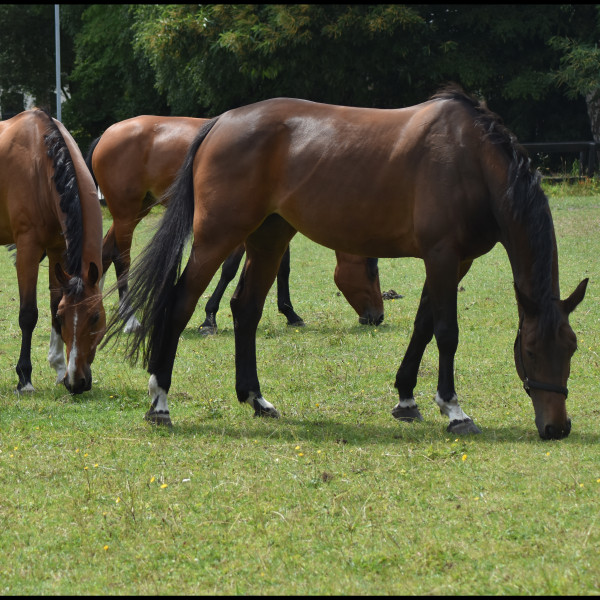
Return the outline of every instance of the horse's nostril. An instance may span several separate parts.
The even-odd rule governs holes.
[[[374,317],[370,315],[359,317],[359,323],[365,325],[377,325],[381,324],[384,319],[384,316],[385,315],[381,314],[376,317]]]
[[[545,426],[544,435],[540,437],[544,439],[561,439],[565,438],[569,435],[571,428],[571,422],[568,418],[564,427],[558,427],[553,425],[549,425]]]

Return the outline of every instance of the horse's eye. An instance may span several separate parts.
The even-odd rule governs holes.
[[[99,321],[100,317],[100,313],[99,312],[95,312],[90,319],[90,325],[94,325]]]
[[[60,326],[62,327],[63,323],[63,315],[59,313],[57,313],[55,317],[55,318],[59,325]]]

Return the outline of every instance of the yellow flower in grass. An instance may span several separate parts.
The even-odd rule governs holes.
[[[162,490],[163,489],[164,489],[168,487],[168,484],[164,483],[160,486]]]
[[[462,455],[462,460],[463,462],[466,461],[467,457],[467,455],[465,454]]]
[[[150,480],[150,483],[153,483],[155,481],[155,477],[153,475]]]
[[[104,545],[103,549],[105,550],[103,551],[107,551],[109,548],[109,546],[108,545]]]

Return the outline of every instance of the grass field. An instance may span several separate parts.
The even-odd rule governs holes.
[[[0,251],[0,592],[5,595],[170,594],[412,594],[597,594],[600,590],[600,454],[598,257],[600,253],[600,193],[598,186],[558,187],[549,191],[558,241],[562,296],[570,294],[583,277],[591,278],[585,300],[570,318],[580,346],[572,361],[568,405],[574,428],[566,440],[545,442],[538,438],[532,406],[517,377],[511,352],[518,322],[508,258],[500,245],[474,263],[459,292],[460,343],[456,359],[456,382],[461,405],[482,430],[482,435],[457,438],[446,433],[447,422],[433,401],[437,378],[437,350],[433,344],[426,351],[415,395],[425,421],[411,425],[395,421],[390,412],[398,400],[392,382],[410,335],[424,277],[421,261],[380,259],[381,291],[394,289],[405,297],[385,303],[385,322],[376,328],[358,325],[358,317],[333,285],[334,253],[298,235],[292,242],[290,286],[293,304],[307,325],[291,329],[277,312],[275,290],[270,291],[258,333],[258,365],[263,393],[283,414],[280,420],[254,419],[250,408],[237,403],[234,387],[234,349],[228,289],[218,315],[219,335],[206,339],[196,332],[204,317],[203,305],[217,280],[209,287],[180,341],[170,396],[172,430],[151,427],[142,420],[148,404],[146,371],[125,361],[121,348],[100,350],[93,365],[93,390],[73,398],[56,380],[46,358],[50,329],[46,261],[42,265],[38,288],[40,315],[33,344],[35,394],[17,396],[15,367],[20,344],[16,274],[8,252]],[[160,214],[156,212],[136,229],[135,253],[146,243]],[[112,268],[106,286],[115,282]]]

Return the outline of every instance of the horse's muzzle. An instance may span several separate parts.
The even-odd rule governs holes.
[[[538,431],[541,439],[548,440],[552,440],[563,439],[567,437],[570,433],[571,429],[571,421],[568,417],[564,426],[547,425],[544,427],[538,427]]]
[[[382,313],[375,315],[369,313],[360,317],[359,318],[359,323],[363,325],[378,325],[382,323],[384,319],[384,314]]]
[[[73,383],[69,382],[67,376],[63,381],[66,388],[70,393],[74,395],[82,393],[91,389],[92,385],[92,381],[91,372],[90,372],[89,376],[76,378]]]

